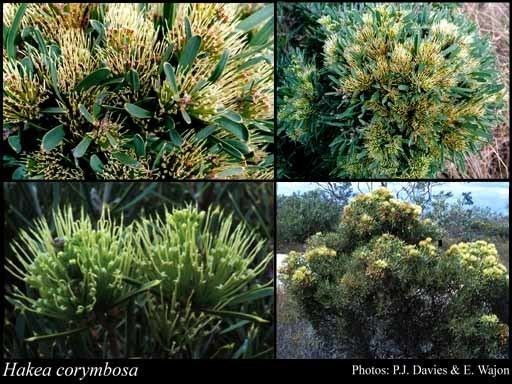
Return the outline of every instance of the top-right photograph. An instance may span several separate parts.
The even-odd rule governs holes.
[[[278,128],[276,169],[279,180],[404,179],[505,179],[509,177],[509,78],[510,60],[509,3],[277,3],[277,118]]]

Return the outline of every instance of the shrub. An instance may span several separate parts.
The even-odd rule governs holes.
[[[265,271],[272,254],[267,254],[258,262],[254,262],[266,243],[244,224],[232,225],[232,217],[224,215],[221,210],[212,208],[206,212],[190,207],[165,212],[164,216],[144,217],[130,225],[112,221],[106,211],[95,227],[83,212],[77,220],[70,209],[55,212],[53,224],[40,219],[33,230],[22,231],[13,248],[17,256],[15,260],[7,259],[7,270],[20,281],[7,296],[20,316],[27,316],[31,334],[25,342],[41,344],[41,357],[129,357],[133,356],[185,358],[242,356],[247,353],[258,355],[266,352],[256,349],[248,352],[244,342],[229,337],[229,332],[247,326],[255,339],[258,335],[260,323],[268,322],[260,316],[266,314],[264,307],[259,314],[246,312],[248,303],[273,295],[273,288],[268,284],[257,284],[257,277]],[[23,335],[25,325],[23,321],[17,331]]]
[[[456,7],[419,3],[403,4],[368,5],[362,9],[331,10],[318,19],[316,25],[302,32],[306,35],[325,36],[321,60],[309,53],[311,48],[287,49],[279,92],[279,131],[284,132],[290,140],[301,143],[311,154],[309,167],[317,167],[320,162],[331,175],[341,177],[430,177],[443,170],[446,162],[451,161],[463,168],[465,155],[477,152],[488,142],[499,119],[497,111],[503,106],[504,87],[500,82],[494,56],[488,39],[481,37],[475,25],[464,17]],[[304,40],[315,40],[308,36]]]
[[[420,219],[419,206],[392,199],[390,190],[380,189],[374,192],[357,196],[344,210],[340,228],[352,238],[334,250],[316,243],[303,254],[293,252],[289,254],[282,269],[285,284],[319,334],[326,338],[334,338],[339,344],[349,346],[356,357],[461,358],[490,358],[505,357],[508,346],[508,271],[499,261],[495,246],[482,240],[471,243],[454,244],[446,252],[439,249],[427,234],[435,236],[436,230],[428,221]]]
[[[279,196],[277,204],[278,205],[277,220],[278,240],[284,243],[293,242],[305,242],[308,237],[318,232],[324,232],[333,230],[338,225],[339,215],[339,205],[326,197],[319,191],[309,191],[302,194],[295,194],[291,196]]]
[[[9,4],[4,4],[4,25],[3,92],[5,164],[14,178],[83,179],[270,178],[273,173],[273,66],[270,48],[273,40],[273,7],[242,4],[82,3]]]

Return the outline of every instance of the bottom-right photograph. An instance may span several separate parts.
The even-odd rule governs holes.
[[[384,359],[389,358],[482,359],[509,358],[509,182],[451,182],[341,182],[337,183],[287,182],[277,183],[277,348],[277,359]]]

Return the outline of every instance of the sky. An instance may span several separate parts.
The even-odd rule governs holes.
[[[455,201],[461,197],[463,192],[471,192],[474,204],[481,207],[488,207],[494,211],[504,214],[508,214],[508,206],[509,186],[509,182],[441,182],[433,187],[433,192],[437,193],[441,191],[452,192],[454,197],[448,201]],[[312,182],[277,182],[277,195],[290,195],[296,192],[300,193],[316,189],[318,186]],[[368,185],[373,184],[374,189],[381,183],[352,182],[353,190],[356,194],[359,190],[366,193],[369,190]],[[392,190],[398,190],[397,185],[402,183],[398,183],[388,182],[388,187]]]

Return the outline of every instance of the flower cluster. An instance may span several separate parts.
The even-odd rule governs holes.
[[[479,239],[478,241],[470,243],[461,243],[452,245],[447,252],[448,255],[459,259],[462,266],[471,271],[477,271],[481,273],[486,277],[492,279],[508,279],[508,275],[506,267],[499,262],[498,255],[495,245]]]
[[[248,178],[269,178],[273,173],[273,59],[271,53],[273,37],[273,7],[269,5],[246,6],[242,4],[84,3],[52,3],[30,4],[4,3],[4,28],[3,93],[4,140],[9,144],[4,163],[15,178],[67,179],[67,173],[42,172],[52,164],[41,155],[36,163],[23,161],[38,151],[58,152],[79,170],[73,174],[83,179],[99,179],[117,177],[139,179]]]
[[[300,285],[305,286],[309,286],[312,280],[312,275],[311,270],[309,270],[306,266],[302,266],[295,270],[292,276],[292,281]]]
[[[322,258],[325,257],[335,257],[336,255],[336,251],[332,249],[330,249],[324,246],[323,246],[316,248],[312,249],[305,253],[305,257],[308,262],[310,262],[316,259]]]
[[[356,196],[349,204],[344,207],[342,220],[342,224],[349,229],[358,238],[384,232],[397,233],[414,230],[421,231],[432,227],[431,221],[421,220],[422,210],[420,206],[393,198],[392,192],[386,188],[382,187],[372,192]]]

